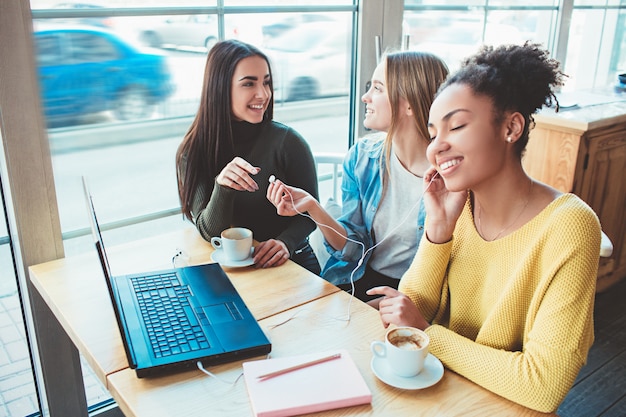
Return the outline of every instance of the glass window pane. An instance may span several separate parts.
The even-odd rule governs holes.
[[[485,11],[478,9],[466,11],[429,10],[425,11],[404,11],[403,34],[409,36],[409,49],[427,51],[436,54],[446,61],[451,70],[457,69],[462,59],[472,54],[483,44],[496,45],[508,43],[520,44],[527,40],[543,43],[548,48],[551,34],[554,29],[556,18],[556,10],[490,10],[485,21]]]
[[[336,5],[352,5],[355,0],[282,0],[278,1],[274,0],[224,0],[224,4],[226,7],[231,6],[278,6],[276,5],[285,6],[306,6],[308,5],[313,6]]]
[[[104,224],[166,212],[172,217],[125,228],[119,243],[182,227],[183,217],[170,215],[179,207],[174,162],[175,152],[191,123],[199,104],[207,51],[221,36],[238,39],[261,47],[271,57],[276,86],[275,119],[296,129],[311,145],[313,152],[346,152],[348,145],[352,47],[351,12],[312,12],[308,13],[258,13],[224,14],[224,29],[219,30],[218,16],[214,14],[106,17],[107,28],[82,24],[79,18],[39,19],[35,26],[35,39],[43,105],[48,126],[62,231],[67,236],[84,236],[88,226],[80,183],[81,174],[89,177],[101,220]],[[77,238],[65,241],[67,255],[92,249],[89,239]],[[293,39],[300,32],[304,42],[297,51],[281,51],[279,46],[286,39]]]
[[[181,15],[128,18],[123,19],[129,23],[120,24],[119,27],[132,27],[136,32],[129,35],[134,36],[144,45],[155,48],[179,49],[204,53],[219,39],[218,24],[218,19],[216,15],[204,14],[206,15]]]
[[[97,0],[85,2],[66,2],[54,0],[30,0],[31,9],[64,9],[68,10],[77,9],[93,9],[116,8],[159,7],[216,7],[218,0],[151,0],[147,1],[141,0]]]
[[[31,0],[31,8],[36,9],[43,9],[56,8],[65,9],[88,8],[127,8],[148,7],[152,8],[157,7],[217,7],[217,0],[151,0],[147,1],[141,0],[95,0],[91,4],[68,2],[61,2],[53,0]],[[268,6],[287,6],[298,6],[353,5],[355,0],[282,0],[278,2],[274,0],[224,0],[223,3],[225,7],[238,6],[253,6],[257,7]]]
[[[466,6],[481,6],[485,4],[485,0],[447,0],[443,1],[439,0],[405,0],[405,8],[413,6],[415,7],[426,6],[450,7],[459,6],[465,7]]]
[[[403,33],[409,35],[409,49],[431,52],[444,60],[452,71],[458,67],[462,59],[475,52],[482,42],[484,25],[482,12],[458,12],[436,11],[427,11],[423,12],[404,12]]]
[[[485,36],[484,43],[494,45],[508,43],[513,43],[520,44],[527,40],[540,43],[549,49],[550,45],[551,34],[555,30],[557,15],[557,10],[517,10],[509,11],[503,10],[501,11],[492,11],[488,13],[488,19]]]
[[[571,21],[567,54],[564,72],[569,76],[565,90],[594,90],[598,92],[621,93],[625,90],[620,86],[617,75],[626,71],[626,45],[624,29],[624,23],[626,19],[626,12],[610,9],[574,9]]]
[[[0,197],[0,206],[2,210],[0,224],[0,283],[0,416],[23,416],[35,414],[39,409],[31,364],[20,302],[17,290],[17,283],[8,235],[7,226],[5,222],[4,203]]]

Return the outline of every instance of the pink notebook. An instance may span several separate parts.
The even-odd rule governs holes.
[[[243,363],[244,376],[253,411],[256,417],[279,417],[292,416],[332,409],[371,403],[372,395],[361,374],[348,352],[344,350],[253,361]],[[266,379],[259,379],[258,376],[324,357],[339,352],[342,357]]]

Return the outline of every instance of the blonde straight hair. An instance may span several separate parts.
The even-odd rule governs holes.
[[[389,162],[391,153],[392,139],[398,127],[400,99],[405,99],[412,110],[414,120],[419,136],[415,140],[428,142],[429,136],[427,125],[430,108],[440,85],[444,82],[449,72],[445,63],[438,57],[430,53],[414,51],[403,51],[399,52],[387,52],[383,58],[386,62],[386,75],[387,90],[391,107],[391,123],[385,139],[385,150],[381,157],[383,158],[388,178],[390,174]]]

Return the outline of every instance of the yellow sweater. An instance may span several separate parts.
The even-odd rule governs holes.
[[[553,412],[565,398],[586,358],[593,341],[593,309],[601,236],[600,224],[595,214],[583,201],[573,194],[564,194],[555,200],[527,224],[509,235],[492,242],[484,241],[475,229],[469,199],[458,221],[452,240],[444,244],[432,244],[424,235],[413,263],[401,280],[399,289],[414,301],[431,325],[427,330],[431,340],[430,352],[439,358],[446,367],[497,394],[527,407],[544,412]]]

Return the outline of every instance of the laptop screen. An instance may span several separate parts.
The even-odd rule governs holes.
[[[83,175],[82,180],[84,193],[88,211],[93,238],[104,274],[106,283],[110,298],[123,342],[128,361],[133,367],[135,363],[134,356],[128,347],[128,335],[125,333],[121,315],[117,303],[112,281],[113,278],[104,246],[101,233],[87,179]]]

